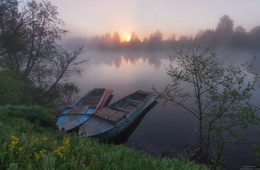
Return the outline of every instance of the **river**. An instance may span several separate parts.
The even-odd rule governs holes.
[[[98,87],[105,87],[113,90],[114,97],[112,98],[111,103],[125,96],[134,91],[139,90],[152,91],[153,84],[159,89],[163,88],[170,82],[170,78],[166,73],[165,66],[169,66],[169,59],[168,54],[172,53],[168,51],[132,52],[98,52],[88,51],[83,54],[83,58],[88,58],[88,62],[82,66],[83,69],[82,76],[73,78],[80,90],[80,95],[82,95],[93,88]],[[125,145],[136,150],[142,150],[149,153],[157,155],[164,155],[172,152],[187,146],[192,146],[196,145],[198,140],[196,131],[198,126],[198,120],[190,113],[179,107],[173,106],[169,103],[165,108],[160,100],[150,111],[145,114],[143,118],[135,129],[131,131],[125,142]],[[251,155],[253,151],[249,145],[244,145],[236,150],[231,144],[224,152],[223,157],[225,166],[229,169],[238,169],[244,166],[256,165]],[[253,61],[253,56],[257,56],[254,62],[260,64],[260,53],[254,52],[240,51],[238,52],[230,51],[224,54],[229,57],[224,63],[229,63],[236,64],[241,61]],[[256,106],[260,107],[260,91],[258,87],[253,96],[252,101]],[[256,72],[260,73],[260,68],[256,66],[252,69]]]

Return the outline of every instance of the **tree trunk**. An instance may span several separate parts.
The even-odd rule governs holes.
[[[199,126],[199,138],[200,152],[201,157],[203,160],[205,156],[204,155],[204,148],[203,143],[204,145],[203,138],[203,134],[202,123],[202,119],[200,115]]]

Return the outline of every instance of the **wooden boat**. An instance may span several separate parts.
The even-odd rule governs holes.
[[[84,122],[89,119],[90,115],[106,106],[108,101],[111,99],[112,94],[112,90],[103,88],[94,88],[94,89],[90,91],[80,99],[77,101],[64,111],[58,119],[56,124],[59,129],[64,131],[71,132],[76,131],[80,125]]]
[[[91,117],[80,126],[78,133],[79,135],[89,137],[93,137],[97,138],[101,140],[108,140],[117,135],[133,123],[141,114],[143,110],[144,110],[155,101],[153,93],[152,93],[139,90],[123,98],[112,104],[107,107],[100,110],[91,115]]]

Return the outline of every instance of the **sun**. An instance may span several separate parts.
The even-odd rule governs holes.
[[[132,34],[124,34],[123,38],[121,40],[122,44],[124,42],[130,42],[132,38],[131,35]]]
[[[131,36],[129,35],[126,36],[126,41],[129,42],[131,40]]]

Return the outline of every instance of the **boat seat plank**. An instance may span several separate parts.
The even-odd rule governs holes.
[[[146,92],[146,91],[139,90],[138,93],[149,94],[150,94],[150,92]]]
[[[137,100],[129,99],[128,100],[129,102],[141,104],[142,102]]]
[[[136,109],[138,107],[135,105],[129,104],[125,106],[125,109],[127,109],[132,111]]]
[[[71,109],[68,113],[69,114],[84,114],[87,110],[89,107],[88,105],[82,105],[80,106],[76,106]]]
[[[100,99],[102,96],[98,97],[88,97],[88,99]]]
[[[104,119],[106,119],[115,113],[117,111],[108,108],[104,108],[100,110],[94,114],[94,115]]]
[[[134,100],[128,99],[129,105],[131,105],[136,107],[140,105],[142,103],[136,100]]]
[[[115,110],[128,113],[132,111],[132,110],[126,108],[120,107],[116,107],[112,108],[115,109]]]
[[[121,120],[125,115],[125,113],[123,112],[116,112],[116,113],[109,117],[108,120],[114,124],[115,124]]]

